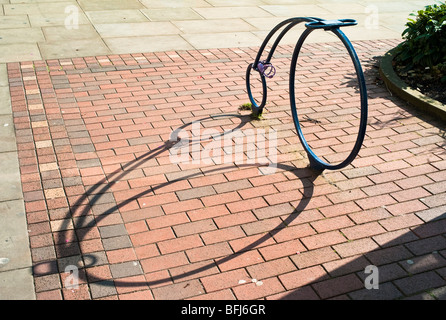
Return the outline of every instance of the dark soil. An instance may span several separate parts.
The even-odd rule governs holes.
[[[437,75],[432,75],[429,71],[429,69],[416,69],[405,71],[406,67],[398,65],[394,61],[394,69],[397,75],[411,88],[419,91],[425,95],[446,105],[446,82],[441,82],[441,78]]]

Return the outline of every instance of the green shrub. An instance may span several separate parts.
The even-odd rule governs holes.
[[[417,18],[409,20],[406,24],[406,28],[402,35],[405,40],[398,47],[397,51],[396,62],[406,66],[409,69],[422,69],[444,72],[446,64],[446,3],[441,2],[438,4],[430,5],[425,7],[424,10],[418,10],[417,15],[411,14]],[[442,80],[446,80],[445,74],[443,73]]]

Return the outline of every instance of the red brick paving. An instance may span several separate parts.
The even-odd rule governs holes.
[[[280,47],[276,65],[280,72],[269,82],[268,105],[262,121],[253,121],[237,108],[247,101],[244,78],[245,68],[254,58],[257,48],[245,48],[120,55],[15,63],[7,64],[37,294],[38,299],[344,299],[382,298],[392,299],[418,295],[446,285],[446,219],[446,151],[444,125],[409,108],[379,84],[372,59],[396,45],[398,41],[354,42],[367,76],[370,109],[368,130],[364,146],[356,160],[345,169],[320,175],[308,169],[292,124],[289,108],[287,71],[292,50],[289,46]],[[329,161],[339,160],[349,149],[356,126],[355,105],[357,94],[348,84],[352,76],[339,80],[339,76],[349,72],[338,45],[318,45],[304,47],[296,92],[300,113],[323,122],[320,126],[302,118],[302,125],[310,144]],[[271,175],[260,174],[257,163],[248,163],[248,149],[243,158],[244,164],[199,162],[200,151],[210,140],[195,141],[188,163],[174,163],[169,159],[170,135],[178,127],[192,133],[192,121],[201,121],[202,128],[223,132],[237,127],[244,131],[273,128],[277,131],[278,169]],[[380,271],[380,291],[367,290],[364,286],[365,266],[376,264]],[[79,266],[79,288],[74,290],[64,287],[66,265]]]

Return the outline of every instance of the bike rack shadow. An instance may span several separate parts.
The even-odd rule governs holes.
[[[99,283],[104,286],[126,287],[127,286],[152,286],[179,280],[187,277],[207,270],[225,262],[229,261],[241,253],[254,248],[275,236],[279,232],[294,221],[302,211],[306,208],[312,197],[314,188],[313,181],[322,173],[309,168],[296,168],[295,166],[283,164],[277,164],[278,169],[294,173],[296,177],[307,182],[304,185],[303,196],[297,207],[288,215],[286,219],[259,239],[228,256],[216,260],[209,264],[183,274],[153,281],[133,282],[129,283],[118,279],[114,280],[104,279],[90,275],[86,279],[86,272],[79,272],[79,280],[86,283]],[[86,217],[91,206],[98,202],[102,195],[112,187],[115,182],[124,177],[143,163],[172,148],[178,141],[178,132],[182,129],[190,125],[190,122],[176,129],[173,133],[173,139],[166,142],[162,146],[150,151],[127,163],[120,169],[116,170],[103,179],[99,182],[89,188],[74,204],[69,207],[69,211],[60,229],[65,230],[74,213],[79,216],[82,223],[82,217]],[[106,218],[109,214],[114,213],[122,207],[135,200],[147,194],[181,180],[186,180],[202,174],[200,173],[194,173],[187,176],[172,180],[149,188],[132,197],[120,202],[98,215],[95,215],[94,220],[86,224],[80,223],[80,228],[84,230],[94,228],[98,222]],[[200,121],[221,117],[237,117],[241,119],[240,125],[230,131],[233,132],[242,128],[246,123],[252,121],[249,115],[232,114],[230,115],[218,115],[197,120]],[[84,271],[89,267],[95,266],[98,261],[94,254],[81,254],[83,259],[83,266],[77,266]],[[77,233],[77,242],[68,242],[64,250],[69,252],[82,241],[83,237]],[[77,213],[76,211],[86,199],[90,204]],[[256,164],[241,164],[236,167],[259,167],[262,165]],[[48,261],[33,264],[33,270],[40,265],[48,263]],[[220,167],[213,170],[207,170],[207,172],[219,171],[223,169]],[[77,224],[76,224],[73,231],[76,231]],[[59,273],[63,273],[63,270],[58,270]],[[235,166],[231,165],[227,168],[232,168]],[[226,135],[224,131],[221,136]],[[88,265],[85,261],[89,260]]]
[[[177,281],[195,274],[203,272],[233,259],[242,253],[253,249],[272,238],[287,226],[293,222],[306,207],[311,200],[313,193],[313,181],[318,177],[319,173],[310,169],[300,169],[293,166],[277,164],[278,168],[289,172],[293,171],[297,178],[308,180],[308,186],[304,188],[303,197],[297,207],[290,213],[286,219],[263,236],[254,242],[223,258],[218,259],[208,264],[182,274],[152,281],[130,282],[120,281],[119,279],[111,280],[105,280],[93,276],[89,276],[89,282],[99,282],[100,280],[101,285],[109,286],[122,287],[153,286]],[[159,186],[159,188],[180,180],[178,179]],[[182,178],[183,179],[188,179],[195,176],[193,173],[192,175]],[[88,254],[83,256],[88,258]],[[211,170],[206,172],[213,172]],[[251,167],[253,166],[245,165]]]
[[[80,223],[75,223],[74,231],[77,225],[81,225],[81,228],[91,228],[95,226],[97,218],[95,220],[84,225],[85,219],[88,215],[91,206],[98,202],[104,193],[111,189],[115,183],[145,162],[154,158],[165,151],[169,150],[179,142],[178,132],[192,124],[186,123],[173,131],[169,140],[159,147],[149,151],[124,164],[120,169],[117,169],[95,184],[90,187],[76,202],[69,206],[68,211],[59,229],[66,230],[69,224],[69,221],[75,213]],[[239,130],[252,119],[248,116],[237,114],[221,114],[219,115],[213,115],[196,120],[197,121],[225,117],[236,117],[241,120],[240,124],[230,131]],[[99,221],[103,219],[109,214],[138,198],[152,192],[152,186],[145,191],[118,204],[100,214]],[[78,209],[85,201],[88,201],[88,205],[83,209]],[[48,261],[34,264],[33,269],[48,262]],[[91,256],[92,262],[89,264],[93,265],[98,260],[93,256]],[[163,185],[181,180],[181,178],[164,184]],[[67,242],[72,246],[75,245],[71,242]],[[73,249],[68,246],[66,250]],[[225,135],[223,132],[220,136]],[[68,241],[65,237],[63,240]],[[94,196],[90,199],[88,198]]]
[[[407,261],[414,263],[411,259],[422,259],[424,256],[431,264],[436,258],[435,254],[439,256],[439,265],[435,268],[425,270],[417,271],[415,266],[414,274],[400,266],[407,274],[404,276],[386,279],[383,283],[379,282],[379,289],[368,289],[364,288],[344,293],[345,294],[353,294],[353,299],[370,300],[389,300],[386,295],[386,291],[381,291],[383,285],[387,285],[392,282],[408,278],[437,269],[442,268],[441,261],[446,257],[445,253],[443,258],[439,252],[433,252],[413,253],[410,248],[402,247],[407,244],[429,238],[422,236],[426,229],[428,229],[432,223],[436,223],[442,220],[445,222],[442,224],[446,226],[446,212],[433,220],[415,227],[408,232],[386,243],[382,244],[378,250],[392,248],[403,248],[411,255],[406,255],[406,258],[377,265],[378,270],[383,269],[390,265],[398,263],[407,263]],[[282,300],[292,300],[309,299],[309,294],[308,290],[310,286],[322,281],[352,274],[357,274],[360,279],[364,282],[367,275],[364,269],[357,266],[364,263],[359,259],[371,257],[376,250],[362,253],[359,258],[351,261],[331,271],[334,276],[325,276],[315,279],[303,286],[295,289],[290,290],[279,299]],[[438,288],[444,287],[446,280],[444,275],[443,284],[413,292],[408,297],[416,296]],[[440,290],[435,296],[437,299],[442,300],[446,299],[446,290]],[[401,299],[405,298],[403,290],[394,285],[403,295],[394,299]],[[384,278],[393,276],[388,270]],[[417,263],[423,268],[421,260]],[[420,237],[420,239],[414,239],[414,235]],[[446,230],[443,230],[443,235],[446,235]],[[431,254],[430,260],[426,257]],[[315,298],[313,294],[310,295]]]

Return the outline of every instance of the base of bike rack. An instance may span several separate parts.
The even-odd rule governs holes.
[[[263,107],[262,109],[252,109],[251,116],[253,118],[258,118],[262,115],[263,111]]]
[[[317,171],[321,172],[325,170],[326,168],[322,166],[319,162],[314,159],[311,155],[307,154],[308,155],[309,163],[309,167],[314,170]]]

